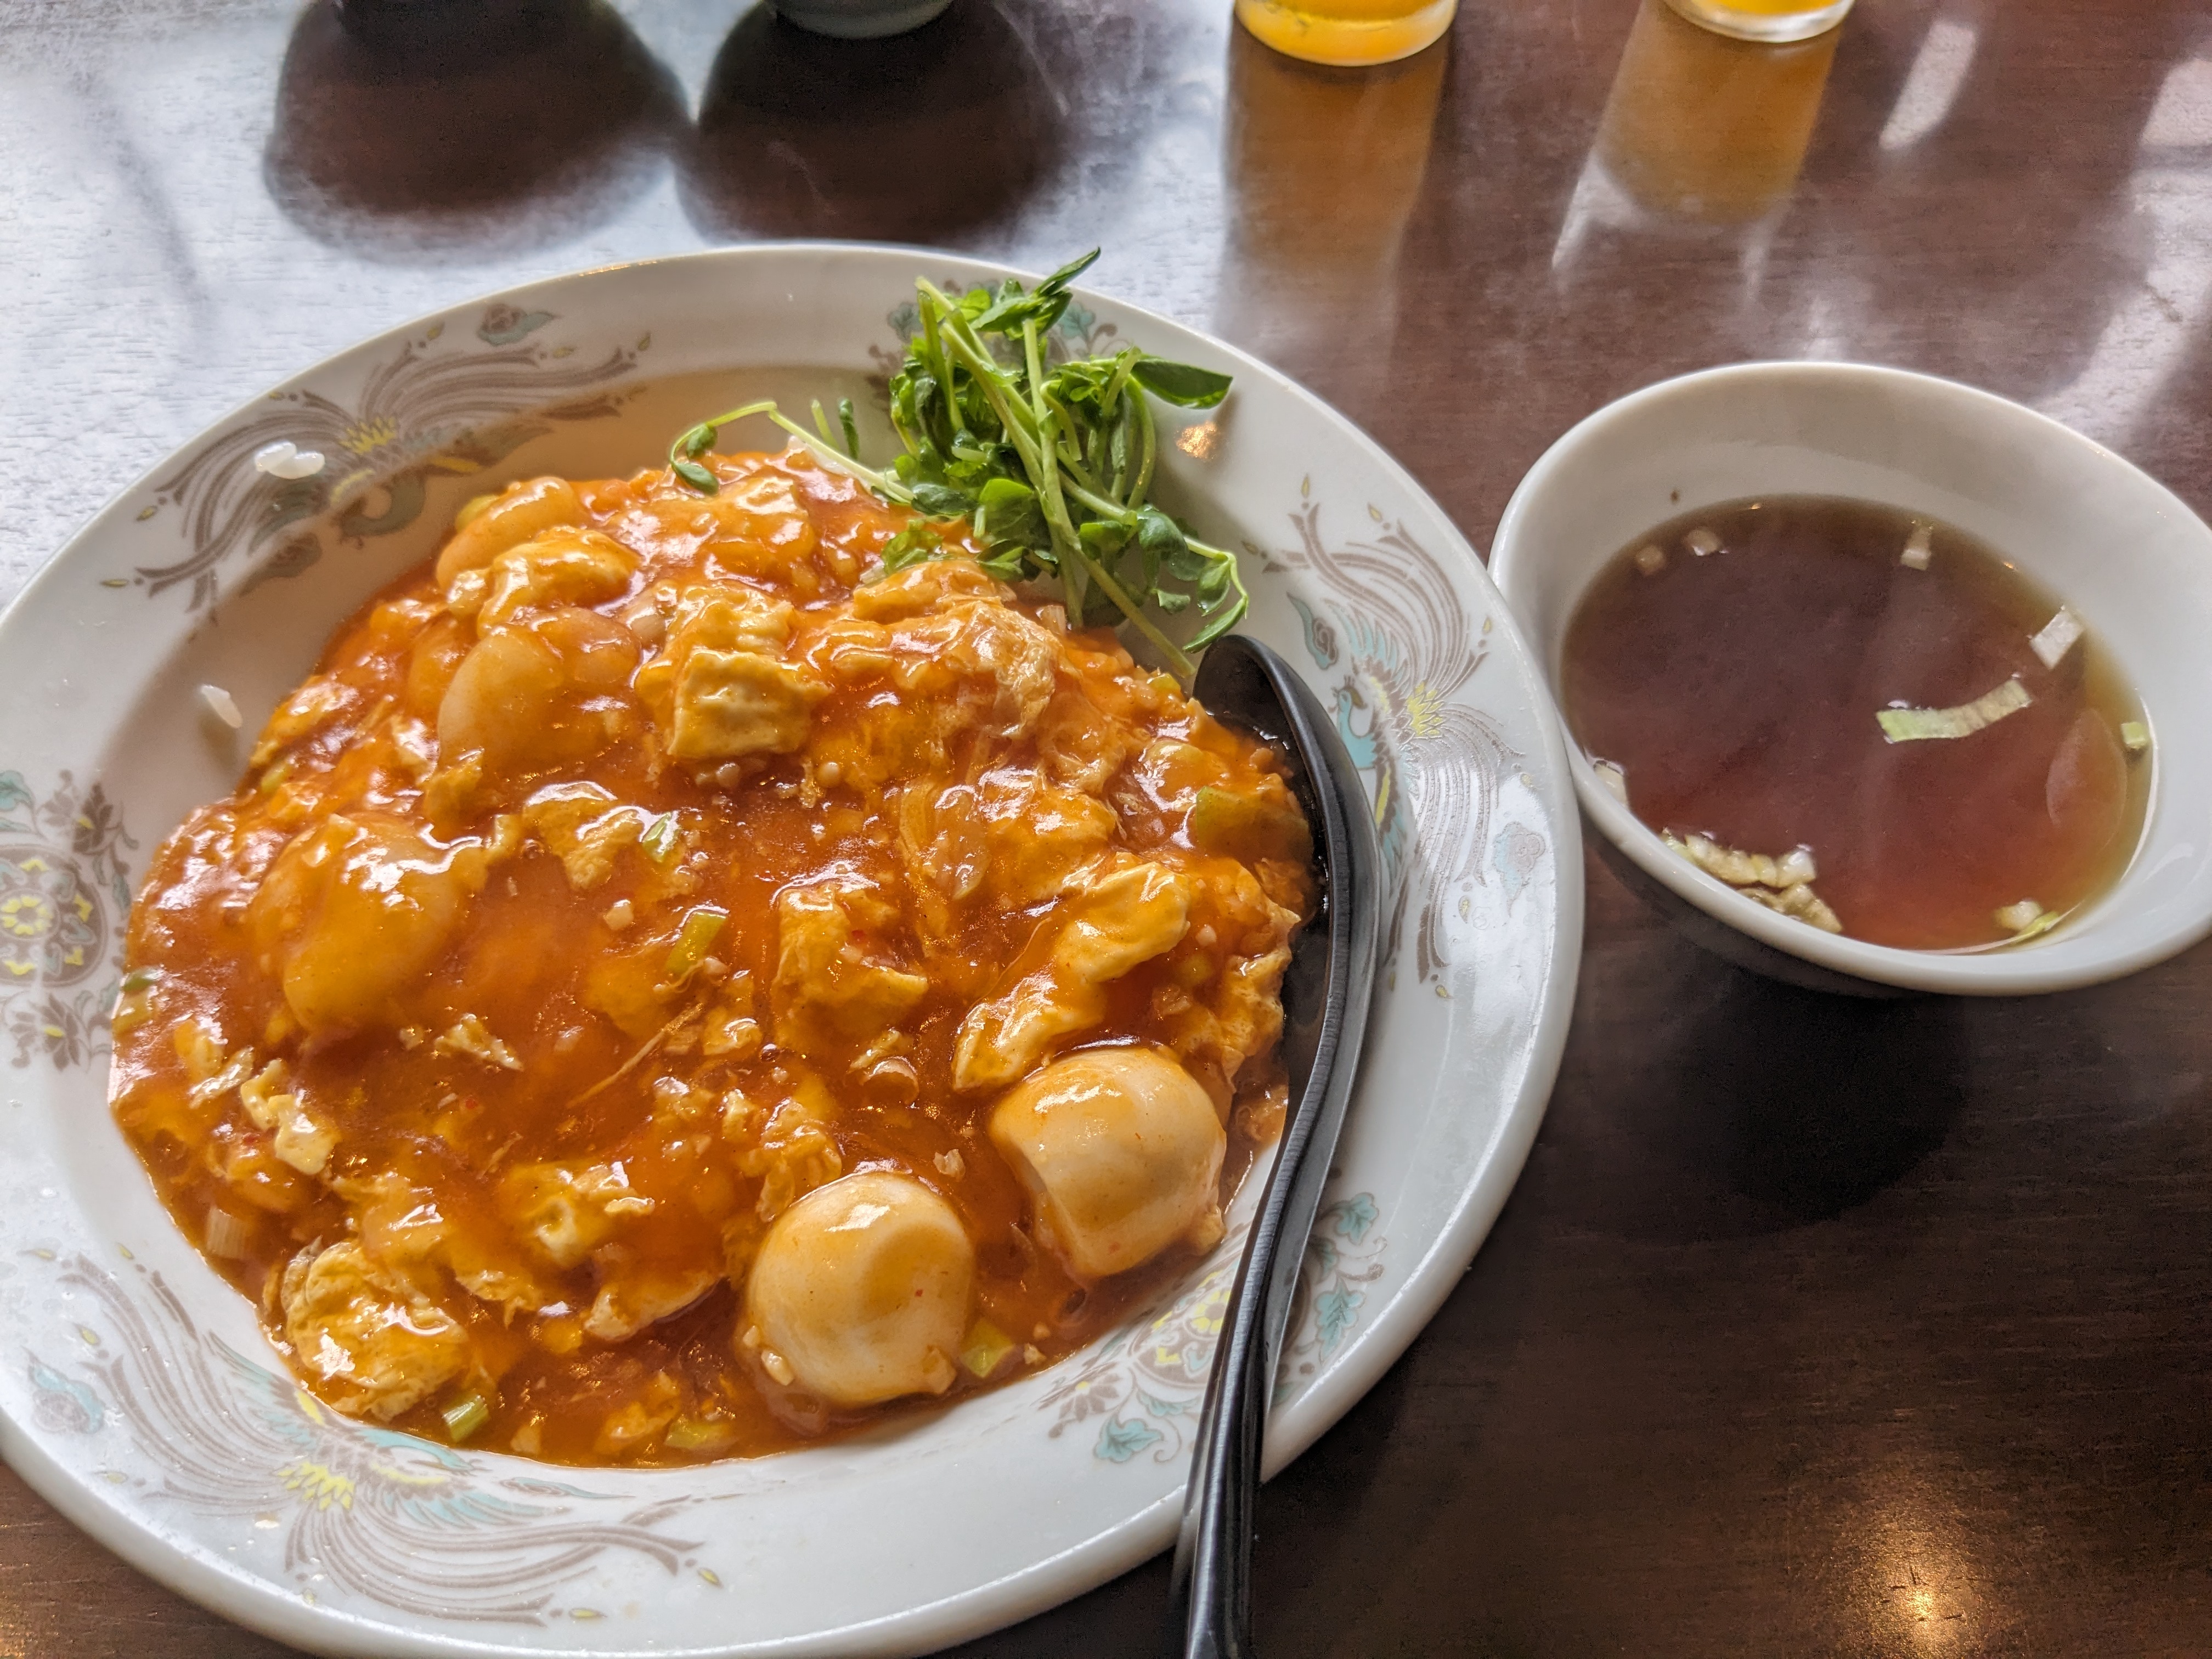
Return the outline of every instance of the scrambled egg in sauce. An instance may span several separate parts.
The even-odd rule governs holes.
[[[905,516],[796,453],[720,459],[711,498],[653,471],[624,481],[519,483],[465,521],[437,558],[352,618],[264,732],[237,794],[198,811],[159,852],[133,920],[112,1087],[115,1111],[182,1225],[263,1312],[306,1382],[337,1408],[430,1434],[565,1462],[673,1461],[777,1450],[885,1407],[1001,1381],[1080,1346],[1218,1231],[1227,1185],[1280,1125],[1279,984],[1311,894],[1306,825],[1269,752],[1224,727],[1103,631],[1071,633],[1059,606],[1016,596],[963,553],[868,579]]]

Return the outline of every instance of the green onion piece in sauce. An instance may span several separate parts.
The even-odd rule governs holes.
[[[711,1451],[727,1444],[735,1437],[735,1428],[727,1419],[679,1417],[669,1425],[663,1436],[663,1445],[671,1449],[688,1452]]]
[[[979,1379],[988,1379],[1015,1349],[1012,1340],[988,1319],[979,1318],[969,1329],[960,1356],[963,1366]]]
[[[665,963],[665,971],[671,981],[681,981],[691,974],[704,962],[714,942],[728,919],[728,913],[717,906],[701,905],[687,913]]]
[[[490,1405],[481,1394],[471,1392],[444,1408],[441,1413],[451,1441],[457,1444],[464,1443],[484,1425],[490,1415]]]
[[[676,849],[678,842],[678,819],[673,811],[662,814],[653,820],[641,835],[639,845],[654,864],[665,864]]]

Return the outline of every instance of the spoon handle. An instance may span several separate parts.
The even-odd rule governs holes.
[[[1328,940],[1324,988],[1314,1030],[1298,1035],[1311,1043],[1303,1090],[1290,1115],[1236,1278],[1205,1401],[1176,1554],[1175,1581],[1186,1597],[1185,1659],[1243,1659],[1250,1654],[1250,1565],[1266,1417],[1306,1244],[1328,1178],[1356,1072],[1376,963],[1380,903],[1380,859],[1359,775],[1317,700],[1277,653],[1240,635],[1212,647],[1207,669],[1228,647],[1269,680],[1289,726],[1287,747],[1302,764],[1308,819],[1321,833],[1325,878],[1318,927]]]

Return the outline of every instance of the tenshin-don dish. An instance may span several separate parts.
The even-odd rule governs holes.
[[[781,455],[690,455],[713,494],[667,470],[604,482],[520,482],[466,518],[436,558],[349,619],[263,732],[237,793],[197,811],[159,852],[133,918],[116,1029],[113,1108],[177,1220],[262,1312],[304,1382],[332,1407],[431,1436],[568,1462],[672,1462],[781,1449],[909,1400],[942,1398],[1048,1364],[1096,1335],[1221,1229],[1221,1202],[1282,1115],[1278,986],[1312,893],[1306,825],[1273,757],[1060,606],[996,580],[956,527],[928,558],[886,572],[880,555],[915,519],[798,445]]]

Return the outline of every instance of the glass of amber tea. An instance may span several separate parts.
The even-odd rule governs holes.
[[[1680,15],[1706,28],[1741,39],[1769,42],[1790,42],[1809,39],[1835,27],[1850,11],[1854,0],[1668,0]]]
[[[1457,0],[1236,0],[1236,15],[1245,28],[1263,43],[1291,57],[1324,64],[1360,66],[1392,62],[1422,51],[1441,37],[1456,13]]]

